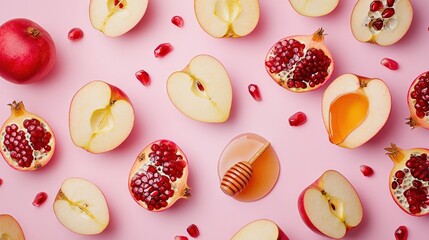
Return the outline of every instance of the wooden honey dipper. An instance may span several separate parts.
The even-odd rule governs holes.
[[[249,182],[253,174],[252,165],[265,151],[270,145],[270,142],[266,142],[251,158],[249,161],[242,161],[237,163],[230,168],[224,175],[221,182],[221,188],[224,193],[230,196],[232,196],[242,191]]]

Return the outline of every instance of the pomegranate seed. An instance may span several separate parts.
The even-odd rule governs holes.
[[[399,67],[397,62],[389,58],[384,58],[381,60],[381,64],[391,70],[397,70]]]
[[[251,95],[256,101],[260,101],[262,100],[260,92],[258,86],[255,84],[251,84],[248,86],[248,90]]]
[[[188,226],[187,231],[190,236],[194,238],[197,238],[199,235],[200,234],[199,231],[198,227],[194,224],[190,224],[192,225]]]
[[[48,196],[47,193],[43,192],[41,192],[37,194],[34,199],[32,205],[33,203],[33,206],[37,207],[41,205],[46,201]]]
[[[140,70],[135,73],[136,78],[145,86],[149,86],[151,81],[149,74],[145,71],[144,70]]]
[[[377,19],[373,22],[372,21],[372,25],[371,25],[375,30],[380,31],[383,27],[384,23],[382,19],[379,18]]]
[[[294,114],[289,118],[289,122],[290,126],[298,126],[302,125],[306,122],[307,118],[304,112],[298,112]]]
[[[175,236],[174,240],[187,240],[189,239],[185,236]]]
[[[154,54],[156,58],[161,58],[165,56],[172,51],[173,51],[173,46],[169,43],[162,43],[154,50]]]
[[[384,7],[382,2],[380,1],[373,1],[370,5],[370,11],[374,12],[382,10],[383,8]]]
[[[395,10],[392,8],[386,8],[382,13],[382,17],[384,18],[388,18],[392,17],[395,13]]]
[[[397,228],[394,235],[395,235],[396,240],[407,240],[408,236],[408,230],[406,226],[401,226]]]
[[[184,23],[184,21],[182,17],[180,16],[174,16],[173,18],[172,16],[171,22],[178,27],[181,27],[179,28],[183,27]]]
[[[387,0],[387,5],[388,7],[392,7],[394,5],[395,1],[396,0]]]
[[[205,89],[203,85],[202,86],[201,82],[197,81],[196,83],[198,88],[200,91],[204,91]]]
[[[68,33],[68,39],[72,41],[76,41],[82,39],[84,35],[83,31],[79,28],[72,28]]]
[[[0,187],[3,183],[3,180],[4,179],[0,178]]]
[[[374,172],[372,168],[366,165],[361,165],[360,168],[360,170],[364,176],[369,176],[373,175]]]

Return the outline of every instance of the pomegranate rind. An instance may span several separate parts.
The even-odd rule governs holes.
[[[393,182],[395,178],[395,174],[398,170],[402,170],[405,168],[407,168],[405,164],[410,159],[411,155],[416,154],[420,154],[424,153],[429,154],[429,149],[425,148],[415,148],[404,150],[398,147],[392,143],[390,147],[384,149],[387,151],[386,155],[388,155],[394,163],[394,165],[389,175],[389,191],[394,201],[403,211],[412,216],[418,216],[416,217],[424,216],[429,214],[429,208],[423,209],[421,210],[426,210],[426,212],[423,211],[420,213],[415,214],[411,213],[407,207],[408,203],[407,200],[405,206],[400,203],[396,196],[395,190],[391,187]],[[429,185],[427,183],[427,188]]]
[[[26,110],[22,102],[17,103],[15,100],[11,105],[11,114],[1,127],[0,134],[0,151],[7,164],[14,169],[21,171],[31,171],[39,169],[45,166],[51,159],[55,151],[55,136],[53,130],[45,120],[39,116],[27,111]],[[27,119],[36,119],[42,123],[44,128],[47,132],[51,133],[51,137],[48,145],[51,146],[51,150],[48,152],[43,151],[41,159],[34,158],[30,167],[23,167],[19,166],[17,162],[10,158],[10,153],[6,148],[4,144],[5,130],[8,125],[15,124],[17,125],[19,130],[23,130],[26,132],[22,122]],[[15,114],[13,108],[16,108],[19,107],[19,113]]]
[[[189,198],[191,196],[190,192],[190,188],[187,184],[187,180],[189,173],[189,167],[187,157],[177,144],[169,140],[162,139],[153,142],[147,145],[138,155],[130,171],[128,182],[128,187],[131,195],[136,202],[142,207],[150,211],[157,212],[163,211],[171,207],[178,200],[182,198],[185,199]],[[141,172],[145,172],[149,166],[147,164],[150,159],[147,155],[154,150],[151,149],[152,145],[162,143],[160,142],[167,141],[174,144],[177,148],[177,153],[183,157],[182,160],[186,162],[186,165],[183,169],[183,175],[174,182],[170,181],[171,185],[171,189],[174,190],[174,195],[167,200],[167,206],[159,209],[155,209],[149,210],[148,206],[144,201],[136,200],[134,197],[131,186],[132,180],[135,174]],[[163,175],[167,175],[159,171],[157,172]]]
[[[427,115],[423,118],[421,118],[417,117],[416,109],[414,105],[416,104],[416,99],[412,99],[411,97],[411,93],[415,90],[415,86],[420,82],[419,78],[426,75],[429,75],[429,71],[428,71],[421,74],[417,77],[415,79],[410,86],[408,90],[407,97],[407,101],[410,112],[410,117],[406,118],[407,121],[406,124],[413,128],[420,127],[427,129],[429,129],[429,118]]]
[[[304,55],[299,61],[303,59],[308,50],[312,48],[317,49],[323,50],[324,54],[332,60],[327,70],[328,74],[325,78],[323,83],[321,83],[313,87],[307,86],[304,90],[303,88],[289,87],[287,85],[287,81],[290,79],[286,76],[282,78],[280,75],[283,71],[283,70],[279,73],[271,73],[268,67],[265,66],[267,72],[274,81],[282,87],[288,90],[296,93],[300,93],[312,91],[317,89],[323,86],[330,78],[334,70],[334,61],[331,53],[327,47],[324,42],[324,30],[321,28],[314,33],[310,35],[299,35],[289,36],[281,39],[276,42],[270,49],[267,54],[265,58],[265,63],[270,60],[273,55],[273,51],[277,43],[287,40],[293,39],[305,45],[304,51]],[[294,66],[289,72],[293,72],[295,68]]]

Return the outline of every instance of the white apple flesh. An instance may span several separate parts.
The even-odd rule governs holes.
[[[223,65],[215,58],[207,55],[198,55],[192,59],[188,65],[181,71],[177,71],[170,75],[167,81],[167,92],[170,99],[177,109],[190,118],[198,121],[207,122],[223,122],[227,120],[229,116],[232,102],[232,89],[230,80],[227,72]]]
[[[290,3],[296,12],[304,16],[313,17],[317,17],[326,15],[332,12],[337,6],[339,2],[339,0],[289,0]]]
[[[266,219],[260,219],[252,222],[243,227],[233,236],[231,240],[290,240],[286,235],[280,228],[277,224],[270,220]]]
[[[340,239],[344,237],[347,231],[359,225],[363,217],[363,208],[359,197],[356,191],[350,182],[345,177],[335,170],[329,170],[323,173],[321,177],[303,191],[300,195],[298,201],[298,207],[301,217],[307,226],[312,230],[331,238]]]
[[[202,29],[210,35],[217,38],[228,37],[241,37],[250,34],[256,27],[259,20],[260,13],[259,6],[259,0],[194,0],[194,9],[196,17]]]
[[[25,238],[24,234],[20,225],[15,218],[10,215],[6,214],[1,214],[0,217],[0,240],[25,240]]]
[[[87,84],[78,91],[73,98],[70,106],[69,121],[69,128],[71,137],[74,144],[92,153],[100,153],[109,151],[119,146],[129,136],[134,124],[134,112],[132,104],[126,94],[118,88],[103,81],[94,81]]]
[[[63,226],[76,233],[86,235],[92,235],[101,233],[108,226],[109,220],[109,211],[106,200],[101,190],[96,185],[89,181],[81,178],[69,178],[64,181],[55,199],[53,207],[56,217]]]
[[[91,23],[94,28],[102,32],[107,36],[112,37],[116,37],[122,35],[130,30],[136,26],[140,21],[144,15],[146,11],[148,4],[148,0],[90,0],[89,14]]]

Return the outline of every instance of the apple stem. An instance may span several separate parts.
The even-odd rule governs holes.
[[[248,162],[251,166],[260,156],[261,156],[270,145],[270,142],[266,142],[251,158]]]
[[[387,151],[386,155],[388,155],[391,159],[393,161],[396,163],[397,163],[401,162],[404,156],[403,151],[402,149],[396,146],[396,144],[391,143],[391,147],[385,148],[386,152]]]

